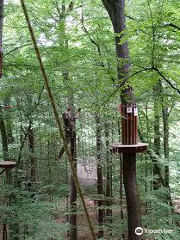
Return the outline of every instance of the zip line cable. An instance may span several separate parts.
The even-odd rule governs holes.
[[[77,176],[76,169],[68,147],[66,138],[64,134],[62,125],[59,116],[56,104],[54,98],[54,96],[51,89],[48,76],[45,69],[42,59],[37,43],[33,28],[32,27],[26,6],[24,0],[20,0],[21,4],[24,14],[28,27],[33,44],[37,59],[38,59],[40,70],[45,83],[45,85],[48,95],[54,114],[55,120],[57,124],[59,131],[60,137],[62,138],[64,147],[70,166],[73,178],[77,188],[80,198],[82,202],[87,221],[88,225],[89,228],[93,238],[93,240],[97,240],[94,230],[90,217],[88,210],[86,206],[81,186]]]

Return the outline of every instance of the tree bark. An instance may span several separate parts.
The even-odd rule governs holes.
[[[136,154],[134,153],[128,154],[130,153],[124,153],[123,156],[123,176],[124,184],[126,195],[127,204],[128,212],[128,239],[131,240],[136,240],[140,239],[140,236],[137,236],[135,233],[135,229],[140,226],[141,226],[139,215],[139,200],[137,188],[136,177]]]
[[[8,141],[6,129],[5,124],[2,107],[0,107],[0,129],[2,142],[3,154],[4,161],[9,161],[8,148]],[[3,22],[4,4],[4,0],[0,0],[0,79],[2,78],[3,62],[3,52],[2,48],[3,42]],[[11,171],[6,171],[6,183],[8,184],[12,184],[12,176]]]
[[[5,118],[6,126],[7,136],[8,144],[10,144],[14,142],[14,139],[12,129],[12,122],[11,113],[7,110],[5,114]],[[4,101],[4,105],[7,106],[8,104],[8,106],[10,105],[10,101],[9,97],[6,97]]]
[[[36,174],[37,170],[37,165],[35,155],[34,157],[35,151],[35,139],[33,125],[31,121],[29,124],[31,127],[29,129],[28,134],[29,146],[30,158],[30,162],[31,170],[30,168],[31,183],[36,182],[37,178]]]
[[[107,205],[106,215],[109,219],[110,217],[110,224],[112,221],[112,210],[110,208],[112,205],[112,199],[111,201],[112,195],[112,166],[111,157],[109,153],[110,153],[109,148],[110,150],[109,137],[109,123],[105,123],[105,130],[106,146],[106,197],[108,198]]]
[[[63,114],[64,125],[67,142],[71,143],[70,144],[70,146],[71,156],[74,162],[75,169],[77,169],[77,160],[76,145],[76,141],[75,122],[75,116],[74,114],[70,112],[70,108],[68,111]],[[69,219],[70,227],[69,236],[69,240],[76,240],[77,238],[77,218],[76,214],[77,206],[76,200],[77,202],[77,190],[72,174],[70,177],[70,212]]]
[[[164,173],[164,185],[167,189],[167,203],[172,207],[173,205],[171,197],[170,188],[170,182],[169,178],[170,174],[169,169],[169,151],[170,153],[169,146],[169,111],[167,104],[165,103],[167,100],[166,96],[164,96],[164,89],[161,82],[160,81],[162,96],[162,102],[161,100],[162,105],[162,109],[163,127],[163,142],[164,156],[167,162],[167,165],[165,166]]]
[[[164,156],[168,162],[168,165],[169,163],[169,118],[168,107],[163,106],[162,110],[163,122],[163,136],[164,134],[163,138]],[[169,165],[168,166],[165,166],[165,177],[164,179],[165,187],[168,187],[169,189]]]
[[[125,20],[125,0],[114,0],[116,1],[110,0],[102,0],[103,3],[108,13],[112,23],[115,35],[116,57],[117,55],[118,61],[118,66],[117,70],[118,74],[118,79],[122,81],[125,78],[129,71],[129,62],[128,64],[129,56],[129,52],[128,43],[127,41],[121,45],[120,42],[125,34],[126,25]]]
[[[73,177],[71,174],[70,181],[71,190],[70,193],[70,212],[71,212],[69,220],[70,224],[70,227],[69,240],[73,240],[77,239],[77,219],[76,215],[77,205],[76,200],[77,202],[77,192],[76,185],[73,179]],[[74,130],[72,133],[72,135],[70,140],[70,144],[71,154],[72,158],[74,161],[75,168],[77,168],[76,150],[76,134]]]
[[[96,141],[97,159],[97,192],[101,199],[103,195],[103,176],[102,172],[101,155],[102,148],[101,137],[101,124],[100,115],[98,114],[96,114]],[[98,219],[99,227],[98,234],[98,238],[102,238],[104,233],[103,229],[104,217],[104,209],[102,209],[103,207],[103,201],[99,200],[98,203]]]
[[[154,151],[157,156],[160,157],[160,146],[161,148],[160,139],[160,103],[160,93],[161,95],[160,87],[160,83],[158,80],[158,83],[153,87],[154,99]],[[160,188],[161,184],[160,180],[158,167],[159,167],[158,161],[155,157],[153,160],[153,174],[154,176],[158,176],[157,178],[153,180],[153,189],[156,190]]]

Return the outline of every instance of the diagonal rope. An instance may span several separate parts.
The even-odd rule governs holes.
[[[92,235],[93,239],[93,240],[97,239],[94,231],[92,222],[91,221],[90,216],[87,209],[83,195],[82,189],[79,182],[74,164],[72,157],[68,148],[67,141],[63,131],[62,125],[60,120],[58,112],[54,98],[49,82],[49,79],[46,72],[42,59],[37,43],[34,32],[32,27],[24,0],[20,0],[21,4],[24,14],[28,27],[34,47],[35,51],[39,64],[40,70],[44,80],[46,89],[53,109],[55,119],[59,130],[60,136],[62,138],[65,151],[67,155],[71,170],[74,181],[76,185],[77,189],[78,192],[83,205],[84,210],[87,220],[88,226]]]

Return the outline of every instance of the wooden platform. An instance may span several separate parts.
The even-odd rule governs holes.
[[[143,152],[147,150],[148,144],[146,143],[139,143],[135,145],[124,145],[120,142],[116,143],[111,144],[111,148],[110,149],[112,153],[134,153]]]
[[[9,169],[15,167],[16,163],[17,162],[9,161],[1,161],[0,164],[0,168]]]

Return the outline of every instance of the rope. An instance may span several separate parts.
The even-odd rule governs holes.
[[[59,117],[58,112],[52,91],[49,83],[49,79],[46,72],[42,59],[37,43],[35,36],[34,31],[31,25],[28,13],[25,4],[24,0],[20,0],[21,4],[24,14],[30,33],[31,39],[33,43],[35,52],[38,60],[41,73],[45,83],[45,85],[54,114],[55,120],[57,124],[60,136],[62,138],[65,151],[67,155],[71,170],[73,178],[77,188],[78,193],[82,202],[84,210],[87,220],[88,226],[92,235],[93,239],[93,240],[97,239],[95,234],[91,220],[85,202],[79,180],[78,179],[76,171],[73,160],[69,151],[66,138],[64,134],[62,125]]]

